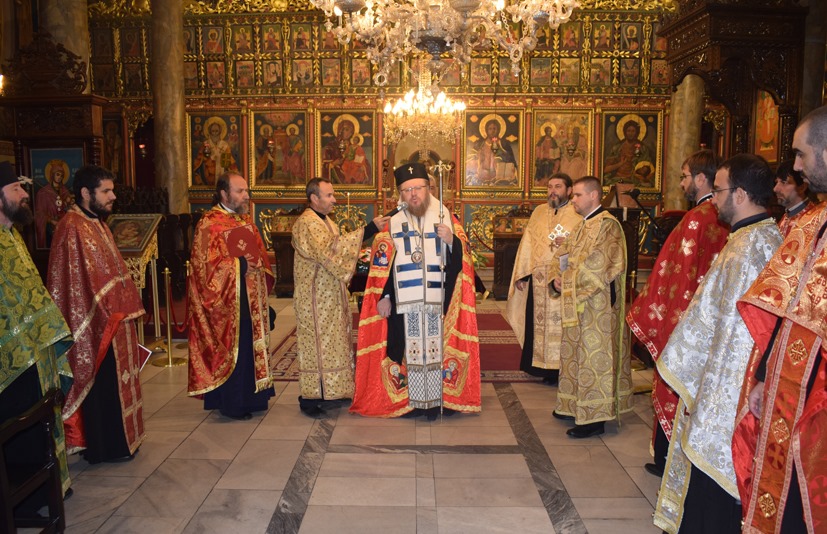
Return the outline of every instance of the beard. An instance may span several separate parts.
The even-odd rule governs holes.
[[[690,204],[694,204],[696,201],[698,190],[693,182],[684,193],[685,197]]]
[[[816,164],[811,174],[804,175],[809,183],[809,188],[812,193],[823,193],[827,192],[827,165],[823,159],[817,153],[815,158]]]
[[[112,213],[112,209],[103,204],[98,202],[97,199],[93,197],[90,202],[89,210],[96,214],[102,219],[106,218]]]
[[[17,223],[24,226],[30,224],[33,220],[33,214],[29,207],[29,203],[28,199],[25,199],[16,204],[11,204],[0,192],[0,211],[13,223]]]
[[[560,198],[553,195],[549,195],[548,198],[548,203],[549,207],[556,209],[560,207],[565,201],[565,200]]]
[[[718,219],[722,222],[728,225],[731,225],[734,214],[734,202],[732,196],[732,191],[730,191],[727,200],[723,203],[718,205]]]
[[[419,206],[409,206],[407,210],[412,216],[420,217],[424,216],[428,209],[430,204],[430,195],[427,195]]]

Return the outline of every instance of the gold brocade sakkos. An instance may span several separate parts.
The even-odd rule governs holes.
[[[610,420],[632,409],[632,385],[629,353],[624,342],[623,328],[626,260],[625,237],[620,223],[606,211],[602,210],[582,221],[564,245],[561,254],[569,253],[568,268],[561,273],[562,284],[561,303],[563,331],[557,413],[575,417],[576,424],[581,425]],[[611,300],[611,283],[615,288],[615,300]]]
[[[225,235],[227,231],[247,225],[252,226],[262,263],[260,268],[248,267],[245,279],[253,329],[253,349],[256,392],[260,392],[273,384],[269,369],[269,312],[268,295],[275,281],[263,241],[250,216],[231,213],[217,205],[203,215],[195,231],[191,257],[191,271],[188,277],[189,347],[188,394],[192,396],[204,394],[221,386],[229,377],[235,368],[238,355],[240,307],[240,259],[230,255]]]
[[[306,209],[293,225],[292,244],[295,250],[294,267],[294,293],[293,304],[296,316],[301,396],[307,399],[332,399],[352,398],[354,390],[354,358],[351,338],[352,320],[349,307],[347,285],[355,270],[364,232],[362,228],[341,236],[338,227],[327,216],[323,219],[311,209]]]
[[[532,366],[544,369],[560,369],[560,346],[562,331],[560,300],[549,296],[548,283],[560,274],[559,257],[560,247],[554,245],[550,236],[566,237],[583,219],[576,212],[570,202],[557,210],[544,203],[535,209],[524,231],[516,256],[508,293],[506,317],[513,329],[521,348],[524,344],[526,328],[525,322],[528,288],[521,291],[515,289],[515,282],[527,276],[532,276],[533,318],[533,353]]]
[[[94,383],[97,371],[111,344],[114,353],[124,431],[130,453],[134,453],[144,439],[142,396],[139,377],[140,361],[137,333],[137,320],[145,314],[140,295],[118,250],[108,226],[98,218],[90,218],[75,205],[60,221],[54,235],[50,254],[47,286],[56,304],[69,324],[76,342],[67,354],[74,380],[63,408],[67,447],[69,454],[86,448],[85,434],[81,406]]]

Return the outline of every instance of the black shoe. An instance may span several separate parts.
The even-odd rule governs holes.
[[[593,423],[584,425],[577,425],[566,432],[567,435],[573,438],[580,439],[586,438],[603,434],[604,432],[604,423],[602,422]]]
[[[551,386],[555,386],[558,384],[559,378],[558,376],[547,376],[542,379],[542,383]]]
[[[318,406],[309,406],[307,407],[301,407],[300,409],[302,413],[310,417],[315,418],[320,418],[326,414],[325,410],[324,410]]]
[[[647,472],[653,475],[658,477],[662,477],[665,471],[655,463],[647,463],[643,466]]]
[[[236,420],[243,421],[247,421],[252,419],[252,414],[248,412],[238,415],[221,414],[231,419]]]
[[[138,451],[136,449],[135,453],[122,457],[105,460],[103,461],[106,463],[125,463],[133,460]]]
[[[73,488],[69,487],[64,494],[63,498],[64,500],[65,501],[70,498],[73,494]]]
[[[561,414],[556,411],[552,412],[553,417],[561,420],[568,421],[574,421],[575,417],[574,416]]]

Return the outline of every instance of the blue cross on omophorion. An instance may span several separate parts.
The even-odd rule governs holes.
[[[410,230],[407,222],[402,222],[402,231],[391,235],[395,238],[403,238],[405,254],[409,256],[411,255],[411,237],[417,237],[421,234],[416,230]],[[426,234],[427,238],[431,235]]]
[[[423,236],[427,239],[434,238],[435,252],[437,255],[440,253],[438,233],[437,235],[436,231],[438,226],[435,222],[434,227],[434,232],[426,232]]]

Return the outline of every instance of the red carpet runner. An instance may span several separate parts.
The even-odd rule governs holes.
[[[478,310],[477,315],[480,343],[482,378],[483,382],[513,382],[536,381],[537,379],[519,370],[521,351],[511,328],[498,310]],[[277,381],[298,381],[298,366],[296,350],[296,334],[295,329],[275,349],[270,357],[273,375]],[[358,315],[354,314],[353,342],[355,347]]]

